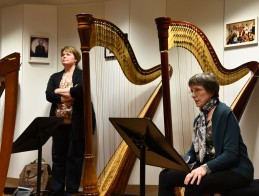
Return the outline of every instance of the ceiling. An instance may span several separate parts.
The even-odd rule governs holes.
[[[12,6],[20,4],[33,4],[50,5],[67,5],[84,4],[100,2],[108,1],[110,0],[0,0],[0,8]]]

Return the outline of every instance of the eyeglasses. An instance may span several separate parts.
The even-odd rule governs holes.
[[[192,94],[196,95],[196,96],[201,94],[205,89],[199,88],[193,88],[195,89],[191,89],[191,91],[189,92],[192,96]]]

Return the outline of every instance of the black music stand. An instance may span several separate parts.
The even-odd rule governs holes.
[[[145,195],[145,164],[165,168],[170,168],[182,171],[186,171],[188,173],[190,170],[188,166],[176,150],[169,144],[164,136],[150,119],[146,118],[109,118],[110,121],[124,140],[140,161],[140,195],[143,196]]]
[[[38,157],[37,178],[37,196],[40,196],[41,177],[41,173],[42,153],[42,147],[48,140],[53,134],[58,127],[64,122],[64,118],[62,117],[36,117],[26,129],[18,138],[13,144],[12,151],[12,153],[25,152],[25,151],[38,150]]]

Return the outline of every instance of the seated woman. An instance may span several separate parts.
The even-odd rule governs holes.
[[[191,91],[191,95],[197,107],[199,107],[200,111],[199,115],[195,118],[193,125],[192,145],[189,151],[186,155],[189,159],[188,163],[192,163],[196,162],[190,173],[169,169],[162,170],[159,177],[159,196],[174,196],[174,187],[185,187],[185,196],[200,196],[204,194],[217,193],[223,194],[232,189],[248,185],[253,179],[254,171],[253,166],[248,157],[246,145],[243,142],[240,132],[240,128],[237,120],[234,114],[228,106],[220,101],[218,97],[219,88],[219,84],[215,76],[211,73],[199,73],[190,78],[189,85]]]

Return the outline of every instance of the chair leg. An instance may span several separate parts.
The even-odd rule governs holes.
[[[177,196],[184,196],[184,192],[182,192],[182,189],[184,188],[180,187],[175,187],[174,190],[174,195]]]

